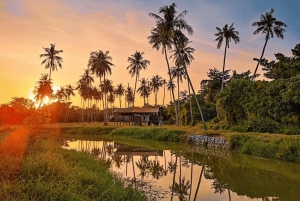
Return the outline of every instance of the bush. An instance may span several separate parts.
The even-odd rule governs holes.
[[[230,131],[234,132],[238,132],[242,133],[247,132],[247,128],[245,126],[241,125],[234,125],[236,126],[231,126]]]
[[[300,134],[300,132],[299,128],[293,127],[295,126],[289,126],[291,127],[286,127],[283,129],[283,133],[287,135],[293,135]]]
[[[277,131],[278,131],[279,127],[279,123],[267,117],[264,118],[260,117],[256,117],[248,120],[247,125],[248,123],[247,131],[258,132],[266,132],[273,133]]]

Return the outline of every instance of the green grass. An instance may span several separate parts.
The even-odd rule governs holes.
[[[150,140],[164,141],[173,142],[179,142],[185,137],[181,136],[186,133],[185,132],[184,130],[176,129],[169,129],[161,127],[127,127],[123,128],[118,128],[114,130],[109,134],[114,137],[119,137],[135,139]],[[185,138],[187,137],[186,135]]]
[[[231,134],[230,137],[230,149],[233,151],[240,151],[241,153],[248,154],[261,157],[278,159],[283,160],[295,162],[300,162],[300,137],[296,137],[274,136],[262,135],[240,134]]]
[[[2,179],[0,187],[0,198],[12,200],[112,200],[146,200],[145,196],[130,186],[124,187],[123,183],[109,172],[108,165],[104,161],[98,160],[84,153],[78,153],[74,151],[61,149],[60,145],[48,139],[40,138],[36,138],[30,143],[17,180],[12,187],[8,182]]]

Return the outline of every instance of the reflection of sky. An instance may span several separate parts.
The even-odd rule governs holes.
[[[212,185],[213,180],[204,179],[206,178],[202,174],[202,178],[196,201],[197,200],[214,201],[225,201],[229,200],[228,192],[226,189],[224,193],[220,194],[219,193],[215,194]],[[114,146],[113,142],[108,143],[101,141],[74,141],[68,143],[69,147],[63,147],[68,149],[83,150],[90,150],[96,148],[102,150],[103,146],[106,147],[110,145]],[[149,181],[153,182],[160,188],[164,190],[169,190],[169,188],[172,184],[173,177],[173,173],[170,173],[155,181],[150,173],[148,178],[144,178],[144,181]],[[127,178],[134,178],[132,162],[127,164],[127,177],[126,174],[126,163],[122,163],[120,170],[112,164],[112,170],[122,175]],[[168,162],[172,161],[175,162],[175,156],[171,156],[171,152],[168,150],[164,151],[166,157],[162,156],[149,156],[148,159],[154,161],[157,159],[160,165],[162,165],[165,169],[165,157],[166,159],[166,168],[168,168]],[[201,170],[202,167],[197,165],[193,165],[192,191],[192,195],[191,199],[193,200]],[[185,181],[191,180],[191,163],[189,163],[189,167],[185,167],[181,166],[181,178],[185,177]],[[253,200],[245,196],[239,196],[235,193],[231,191],[231,199],[236,201],[237,200]],[[136,177],[139,179],[141,178],[137,177],[140,173],[139,169],[135,164],[134,168]],[[179,182],[179,171],[180,169],[178,165],[176,173],[176,182]],[[140,156],[134,156],[133,158],[135,163],[142,157]],[[111,159],[111,156],[108,156],[108,153],[106,153],[106,159]],[[170,197],[166,195],[164,200],[169,200]],[[256,200],[262,200],[260,199],[253,199]],[[178,159],[178,163],[179,165],[179,157]]]

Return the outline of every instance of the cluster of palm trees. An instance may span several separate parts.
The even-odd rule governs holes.
[[[159,8],[158,14],[152,13],[148,15],[156,20],[156,26],[151,30],[151,34],[148,38],[150,45],[157,50],[161,50],[165,57],[169,76],[169,81],[167,81],[157,74],[150,79],[144,78],[139,79],[141,70],[145,69],[150,65],[150,61],[144,58],[144,52],[137,51],[128,58],[129,65],[126,67],[131,77],[135,77],[135,82],[134,89],[128,85],[125,90],[125,86],[121,83],[115,88],[112,81],[106,78],[112,74],[112,68],[114,65],[108,51],[105,52],[100,50],[91,52],[88,62],[88,67],[78,81],[76,88],[69,85],[62,87],[54,95],[52,87],[51,72],[62,66],[63,59],[59,55],[64,50],[56,50],[55,44],[50,44],[50,48],[44,48],[45,53],[39,56],[45,58],[41,64],[45,64],[45,68],[50,70],[49,76],[44,73],[37,83],[34,90],[35,98],[41,107],[46,98],[62,100],[66,105],[66,122],[70,101],[70,97],[74,95],[74,89],[76,89],[81,97],[81,104],[80,121],[93,121],[99,119],[99,114],[96,110],[101,108],[102,101],[104,125],[107,125],[109,114],[108,105],[110,104],[112,108],[116,98],[119,98],[120,107],[122,107],[121,97],[125,96],[125,107],[130,107],[135,105],[135,95],[137,91],[144,100],[144,105],[149,104],[148,99],[152,91],[154,94],[154,99],[155,105],[158,105],[157,94],[160,88],[164,87],[163,106],[165,101],[165,87],[170,91],[171,101],[173,101],[176,119],[176,123],[178,126],[178,115],[180,111],[180,84],[185,79],[188,83],[188,94],[194,96],[200,113],[204,128],[206,129],[204,118],[193,86],[187,70],[191,63],[194,59],[193,54],[195,49],[190,46],[191,42],[185,34],[193,35],[193,28],[185,21],[186,10],[178,14],[176,9],[177,7],[175,3]],[[275,35],[279,38],[283,38],[285,23],[278,21],[273,17],[274,9],[270,9],[272,10],[261,16],[261,20],[252,24],[252,26],[258,27],[253,34],[261,33],[266,35],[263,50],[260,59],[254,59],[258,62],[253,75],[252,79],[257,77],[256,73],[259,65],[262,60],[268,40]],[[217,49],[221,48],[223,42],[225,39],[225,47],[223,63],[221,90],[222,92],[224,85],[226,54],[232,39],[236,44],[240,41],[239,36],[239,32],[235,30],[233,22],[229,27],[227,23],[223,28],[216,27],[218,32],[216,33]],[[99,86],[91,86],[94,81],[92,74],[99,78]],[[178,97],[176,101],[174,92],[175,86],[174,82],[176,79],[177,85]],[[169,59],[173,59],[175,66],[170,66]],[[137,89],[137,81],[141,83]],[[86,113],[83,108],[87,108]]]

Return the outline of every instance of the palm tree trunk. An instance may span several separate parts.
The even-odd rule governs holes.
[[[179,94],[180,90],[179,87],[180,89],[179,84],[179,75],[177,75],[177,79],[178,91],[178,103],[177,101],[178,107],[178,116],[180,112],[180,105]]]
[[[193,94],[193,95],[196,101],[201,117],[204,129],[204,130],[208,130],[207,129],[203,115],[198,99],[195,93],[195,91],[191,82],[187,69],[186,65],[181,54],[179,53],[179,55],[184,66],[184,67],[186,74],[186,75],[188,79],[188,83],[189,81]],[[175,40],[175,44],[174,42],[177,51],[179,52],[178,48],[176,41]]]
[[[104,126],[107,126],[107,97],[106,88],[105,73],[104,74],[104,83],[103,87],[104,85],[104,90],[105,104],[104,103],[105,107],[103,112],[104,114]]]
[[[120,107],[121,109],[121,95],[119,95],[119,99]]]
[[[164,90],[163,101],[163,105],[164,107],[165,95],[165,87],[166,83],[164,81]]]
[[[138,75],[136,73],[136,77],[135,84],[134,93],[133,106],[134,108],[135,102],[135,97],[136,87]]]
[[[50,68],[50,72],[49,77],[49,82],[51,79],[51,66]]]
[[[252,81],[254,81],[256,75],[260,62],[263,57],[265,50],[269,37],[267,37],[265,42],[261,56],[258,62],[253,75],[252,77]]]
[[[176,120],[176,124],[177,126],[179,125],[178,122],[178,114],[176,106],[174,92],[173,88],[170,90],[172,91],[172,95],[174,102],[174,107]],[[172,82],[171,74],[170,69],[170,68],[167,56],[166,48],[164,45],[165,58],[167,63],[168,71],[170,82]]]
[[[221,92],[222,92],[224,84],[224,75],[225,67],[226,57],[226,53],[228,42],[226,41],[225,49],[223,63],[222,78],[221,88]]]
[[[188,82],[189,99],[190,105],[190,109],[191,121],[191,125],[193,125],[193,118],[192,105],[190,93],[190,85]]]

